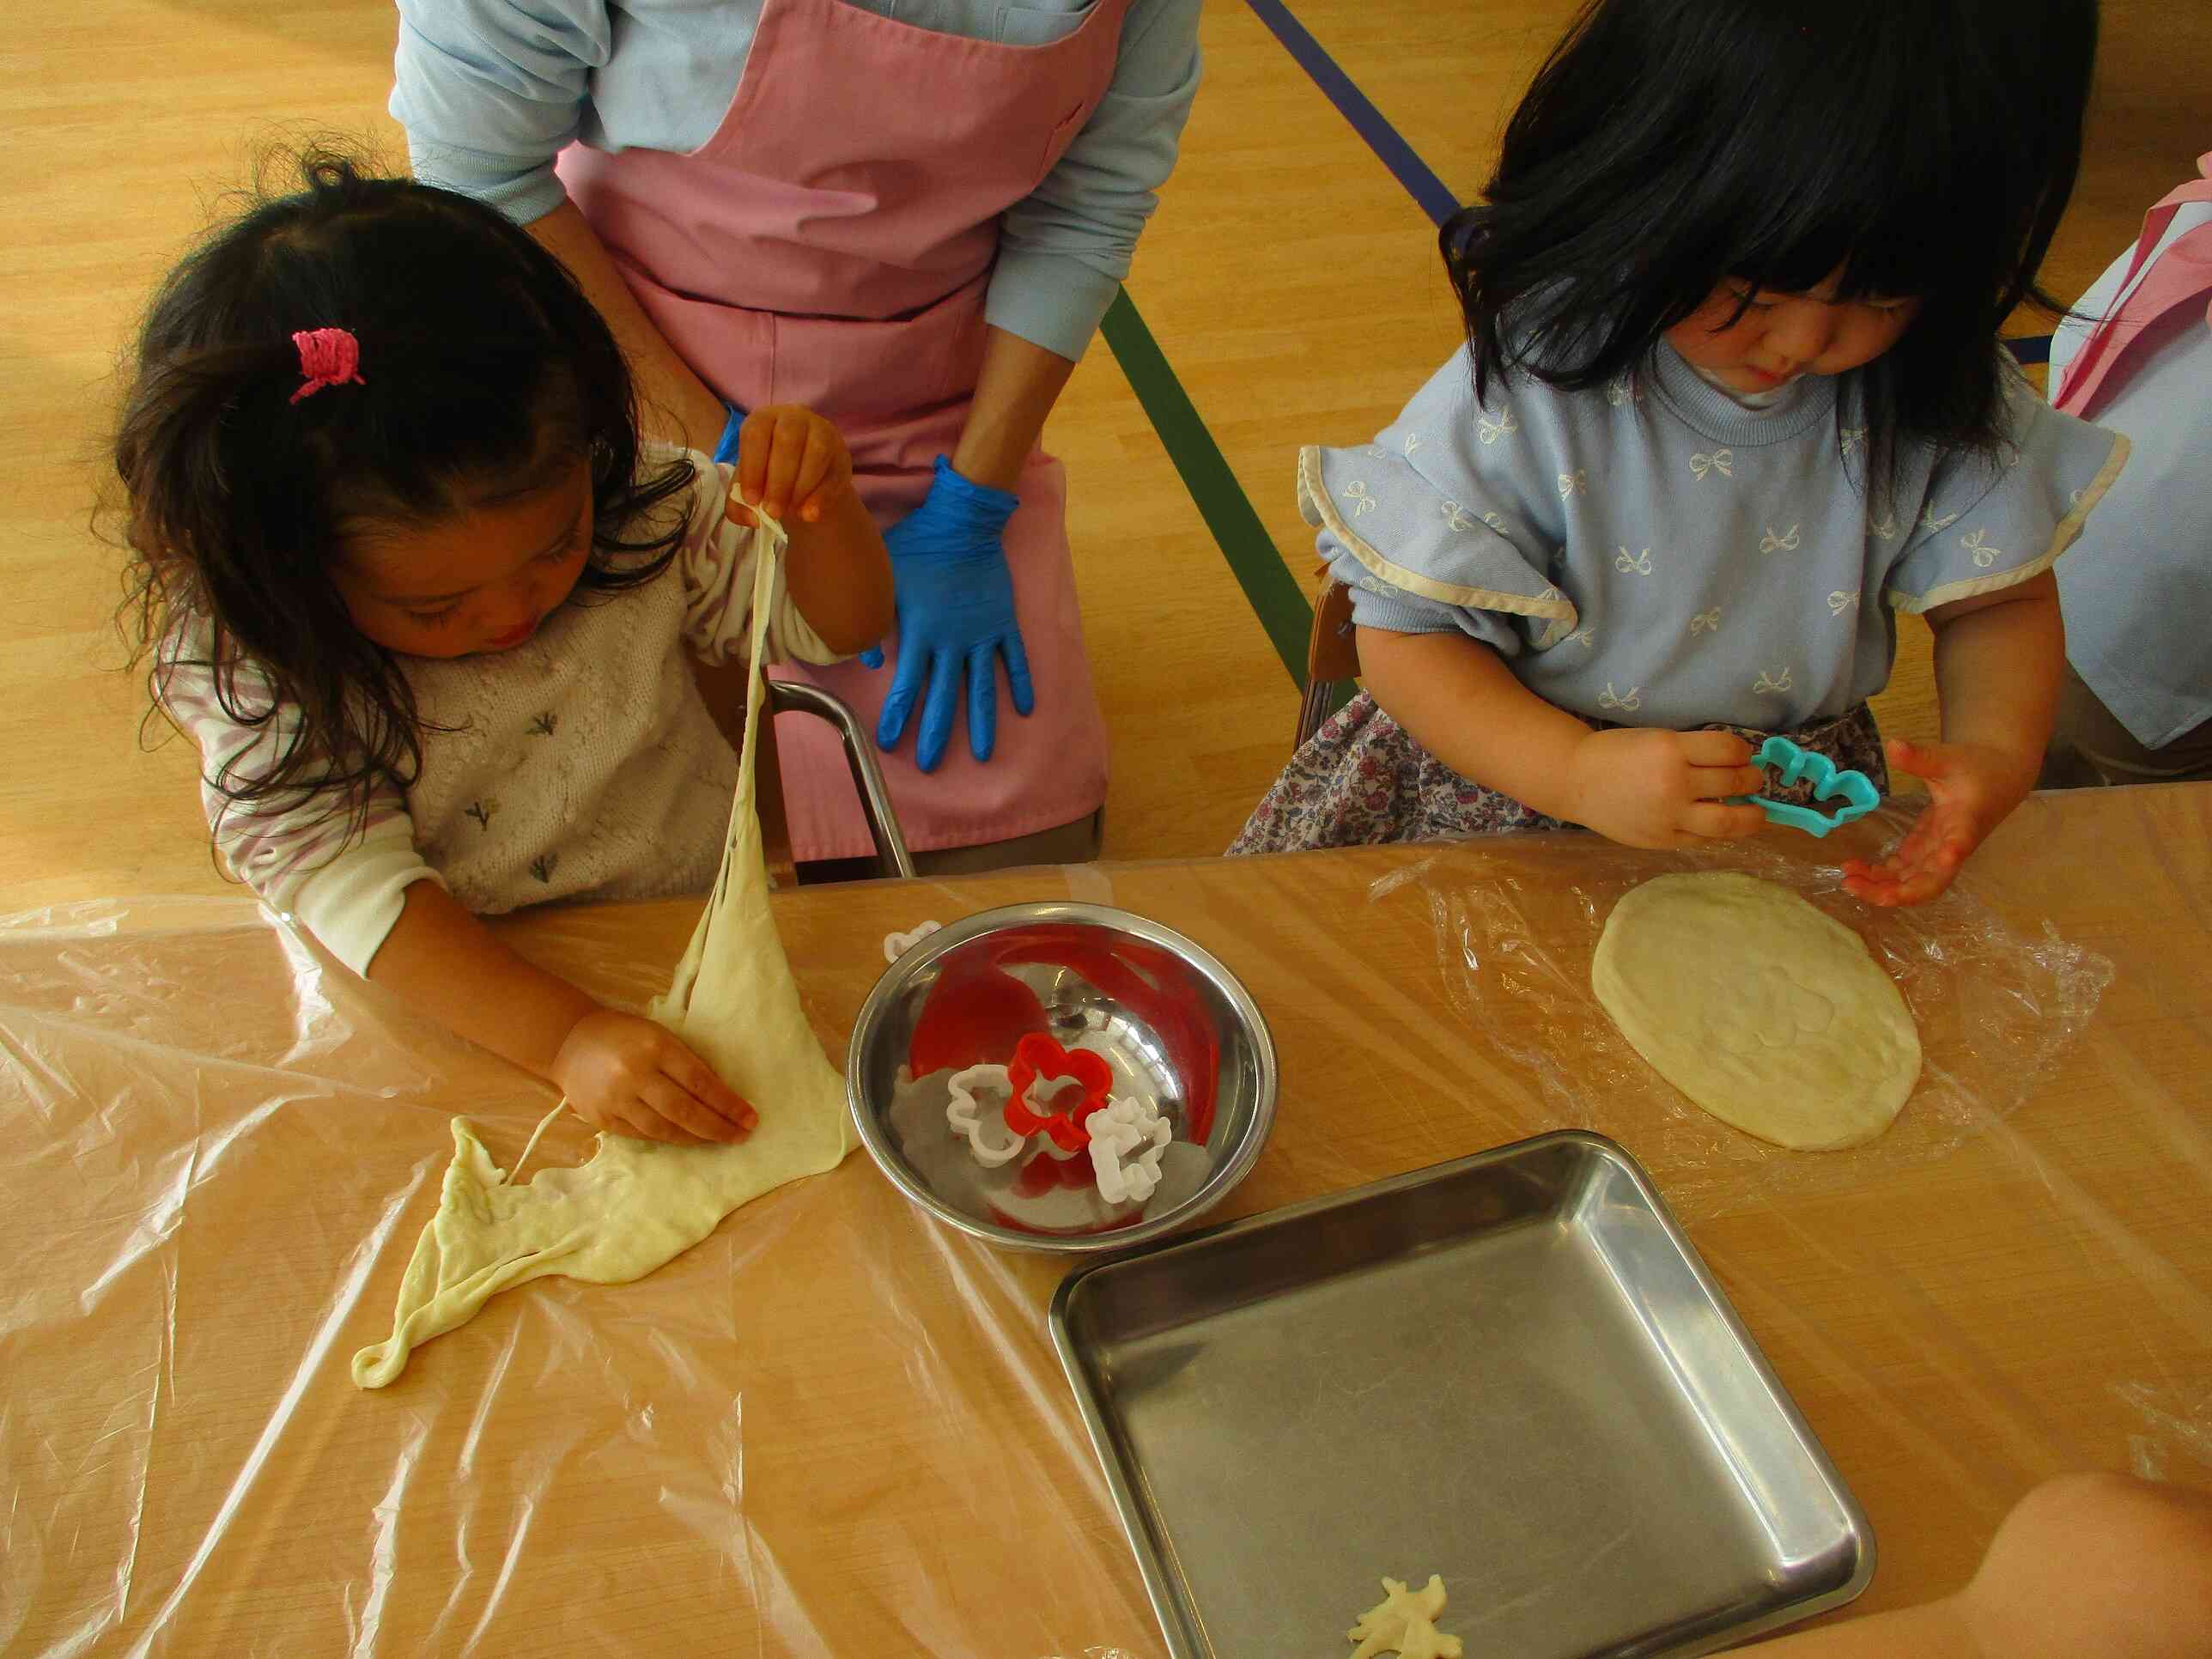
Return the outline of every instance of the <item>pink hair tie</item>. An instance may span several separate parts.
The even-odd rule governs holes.
[[[295,332],[291,337],[299,352],[303,383],[289,399],[293,404],[325,387],[346,384],[367,384],[358,372],[360,344],[351,332],[343,328],[324,328]]]

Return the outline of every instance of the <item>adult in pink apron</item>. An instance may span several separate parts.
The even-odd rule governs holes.
[[[738,408],[800,402],[837,422],[851,449],[862,499],[887,529],[914,510],[929,491],[935,458],[953,453],[967,419],[985,353],[984,303],[1005,209],[1030,194],[1083,127],[1112,80],[1127,0],[1098,0],[1074,31],[1050,45],[1018,46],[934,33],[834,0],[767,0],[732,100],[711,140],[688,155],[636,148],[612,155],[572,144],[557,162],[564,187],[611,253],[648,319],[706,385]],[[1003,542],[1034,688],[1034,712],[1000,717],[993,758],[979,763],[957,735],[933,773],[919,770],[908,741],[884,761],[907,839],[920,851],[1008,840],[1083,820],[1104,801],[1106,734],[1087,669],[1065,524],[1063,469],[1040,449],[1023,465]],[[872,849],[835,737],[820,721],[785,720],[778,727],[793,852],[799,860],[860,856]],[[811,680],[850,703],[873,730],[894,673],[850,663],[776,671]]]

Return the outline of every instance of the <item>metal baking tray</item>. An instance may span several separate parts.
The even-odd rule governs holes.
[[[1863,1512],[1639,1166],[1620,1146],[1595,1133],[1561,1131],[1170,1242],[1071,1275],[1052,1304],[1052,1330],[1172,1655],[1197,1659],[1328,1653],[1390,1576],[1419,1585],[1439,1572],[1450,1596],[1437,1628],[1462,1638],[1468,1655],[1538,1659],[1702,1654],[1851,1600],[1872,1577],[1874,1540]]]

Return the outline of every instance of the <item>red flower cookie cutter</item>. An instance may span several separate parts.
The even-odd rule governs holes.
[[[1091,1137],[1085,1124],[1090,1115],[1107,1105],[1113,1074],[1109,1063],[1100,1055],[1085,1049],[1066,1050],[1048,1034],[1032,1033],[1019,1038],[1007,1071],[1011,1095],[1003,1110],[1006,1127],[1017,1134],[1026,1135],[1042,1131],[1066,1154],[1087,1147]],[[1040,1080],[1049,1082],[1072,1079],[1081,1086],[1080,1097],[1071,1105],[1037,1110],[1028,1097],[1031,1087]]]

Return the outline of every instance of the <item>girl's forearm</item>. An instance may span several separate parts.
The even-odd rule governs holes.
[[[1577,718],[1545,702],[1522,685],[1495,651],[1458,633],[1401,634],[1360,627],[1356,632],[1363,676],[1370,696],[1429,751],[1461,775],[1549,816],[1576,822],[1578,805],[1570,758],[1592,729]]]
[[[984,359],[970,410],[951,462],[955,471],[971,482],[1008,491],[1015,490],[1024,463],[1039,441],[1046,419],[1073,372],[1074,363],[1044,348],[994,326],[988,328]]]
[[[2064,635],[2055,579],[2047,572],[2029,581],[1978,601],[1940,608],[1929,616],[1935,632],[1934,658],[1944,742],[1996,748],[2014,756],[2032,769],[2039,766],[2052,731],[2064,662]]]
[[[787,590],[805,621],[831,649],[848,655],[878,641],[895,622],[891,571],[883,537],[854,490],[844,489],[816,521],[793,516],[784,522],[789,542],[786,567]]]
[[[710,454],[714,450],[727,416],[720,399],[687,365],[643,311],[605,247],[573,202],[526,226],[527,233],[564,264],[609,326],[629,362],[635,382],[642,424],[657,434]]]
[[[422,880],[406,887],[400,916],[368,965],[367,978],[397,995],[413,1010],[538,1076],[547,1077],[565,1039],[582,1018],[600,1006],[592,997],[557,975],[528,963],[496,939],[483,922],[434,882]]]

